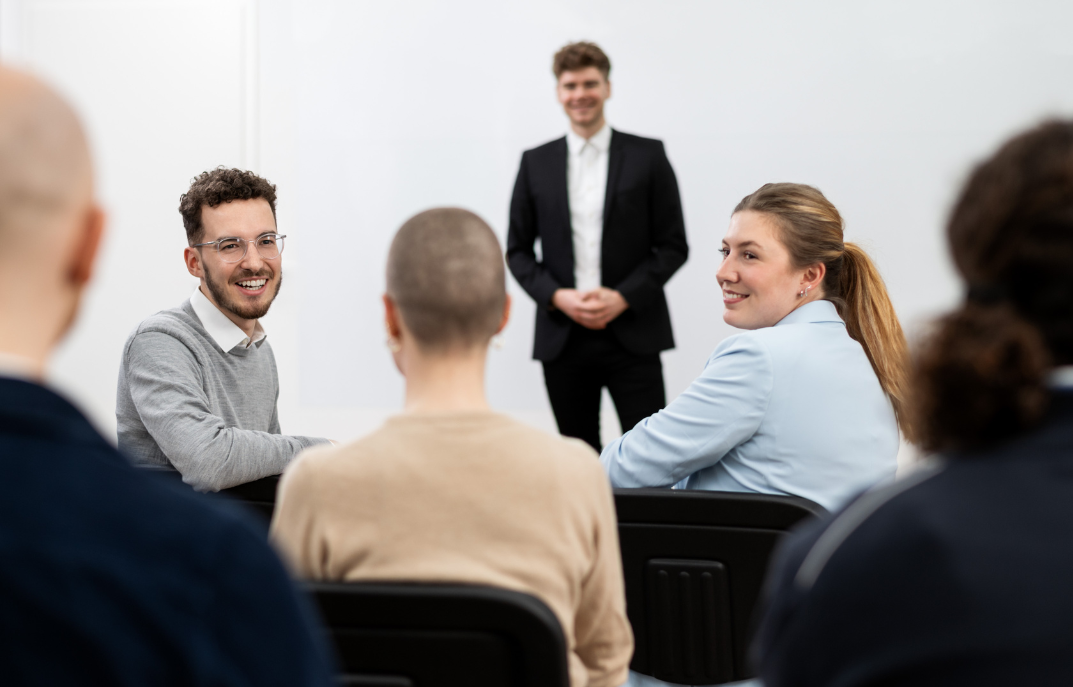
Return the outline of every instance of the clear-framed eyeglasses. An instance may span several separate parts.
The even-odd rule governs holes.
[[[255,239],[250,240],[234,237],[225,237],[212,242],[195,244],[191,247],[215,246],[221,260],[227,263],[235,263],[241,261],[247,253],[248,244],[254,244],[260,257],[266,260],[278,259],[283,250],[286,235],[272,234],[262,234]]]

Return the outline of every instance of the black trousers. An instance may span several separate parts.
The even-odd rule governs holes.
[[[638,355],[626,351],[609,330],[591,330],[573,323],[566,347],[555,360],[543,363],[546,388],[559,430],[562,435],[582,439],[600,452],[600,406],[603,387],[607,387],[616,408],[623,431],[631,430],[639,421],[663,409],[666,401],[660,354]]]

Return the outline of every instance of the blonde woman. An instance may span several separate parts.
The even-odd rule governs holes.
[[[743,199],[735,209],[722,248],[724,258],[716,276],[723,291],[724,321],[745,331],[720,343],[695,382],[665,409],[644,420],[604,450],[601,459],[615,487],[669,487],[803,496],[829,509],[837,508],[856,492],[895,473],[900,428],[909,435],[905,414],[907,356],[905,339],[877,269],[862,248],[843,240],[843,221],[837,209],[815,188],[799,184],[768,184]]]

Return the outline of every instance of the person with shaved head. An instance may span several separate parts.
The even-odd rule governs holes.
[[[529,593],[541,598],[557,615],[567,641],[572,686],[613,687],[625,683],[634,640],[627,620],[615,514],[609,485],[592,449],[583,441],[552,436],[490,410],[484,391],[485,365],[490,339],[506,325],[510,307],[501,248],[491,228],[475,214],[458,208],[439,208],[415,215],[398,230],[389,252],[384,302],[388,346],[406,383],[405,410],[366,437],[344,446],[313,448],[303,453],[283,472],[271,536],[301,575],[318,580],[399,580],[487,584]]]
[[[93,428],[81,412],[44,384],[47,357],[71,326],[92,273],[104,225],[104,215],[94,200],[92,165],[84,134],[75,114],[52,90],[26,75],[0,67],[0,421],[0,630],[0,654],[5,684],[196,685],[329,685],[330,671],[326,653],[280,563],[242,512],[135,468]]]

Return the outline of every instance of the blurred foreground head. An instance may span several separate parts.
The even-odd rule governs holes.
[[[987,447],[1026,431],[1041,420],[1049,401],[1048,378],[1054,367],[1073,364],[1073,121],[1049,121],[1012,139],[973,171],[954,208],[947,229],[952,258],[967,288],[964,304],[941,320],[921,350],[916,372],[923,443],[929,450],[968,450]]]
[[[69,328],[76,314],[83,289],[89,280],[103,225],[103,215],[93,201],[91,162],[84,133],[75,113],[54,91],[27,74],[0,67],[0,351],[32,360],[40,372],[51,349]]]
[[[493,230],[477,214],[458,208],[437,208],[420,213],[410,219],[400,228],[392,242],[388,257],[386,298],[397,311],[401,319],[402,331],[388,331],[391,338],[411,338],[421,353],[434,355],[483,349],[505,322],[507,302],[503,254]]]

